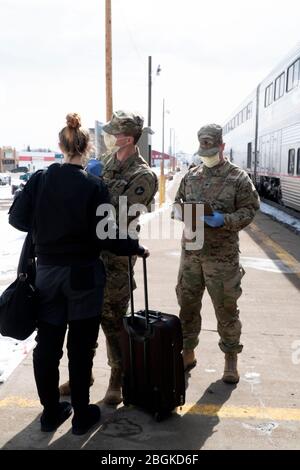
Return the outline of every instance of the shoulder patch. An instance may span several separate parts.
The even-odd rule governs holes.
[[[145,190],[142,186],[138,186],[135,190],[135,194],[138,195],[142,195],[145,191]]]

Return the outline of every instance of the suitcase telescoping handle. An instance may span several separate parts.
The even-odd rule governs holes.
[[[148,291],[147,277],[147,273],[146,258],[142,257],[143,263],[143,269],[144,285],[145,307],[145,317],[146,327],[148,327],[149,317]],[[133,286],[133,277],[132,258],[133,257],[129,256],[128,264],[129,278],[130,297],[131,311],[132,321],[134,317],[134,307]]]

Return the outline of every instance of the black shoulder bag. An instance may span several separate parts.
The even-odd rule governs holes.
[[[8,336],[20,340],[24,340],[33,333],[37,326],[37,321],[38,299],[37,292],[34,285],[35,284],[36,268],[33,238],[32,240],[32,230],[27,233],[21,253],[17,271],[17,278],[2,294],[0,298],[0,333],[4,336]],[[40,191],[36,191],[35,197],[38,199]],[[39,190],[43,181],[38,182]],[[44,174],[42,174],[40,179],[43,180]],[[35,220],[35,214],[32,219]]]

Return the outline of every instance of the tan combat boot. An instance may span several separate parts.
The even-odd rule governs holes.
[[[59,387],[59,390],[60,396],[67,396],[71,395],[70,383],[71,382],[67,381]],[[94,378],[92,373],[91,377],[90,386],[92,386],[94,382]]]
[[[183,357],[184,371],[186,372],[190,370],[196,366],[197,362],[196,357],[195,359],[195,354],[193,349],[183,349]]]
[[[117,368],[112,368],[109,383],[109,385],[104,398],[103,400],[105,404],[110,405],[115,405],[120,404],[123,400],[121,388],[122,380],[122,373],[121,369]]]
[[[224,373],[222,378],[223,382],[231,384],[234,384],[239,382],[239,374],[237,368],[237,353],[225,353],[225,362]]]

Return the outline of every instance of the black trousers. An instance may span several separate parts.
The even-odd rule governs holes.
[[[67,343],[67,347],[69,362],[69,372],[71,391],[71,401],[75,413],[84,414],[89,403],[89,392],[95,345],[98,336],[100,321],[100,315],[89,319],[70,321],[69,323]],[[33,352],[33,362],[35,379],[40,400],[45,409],[55,412],[58,406],[59,400],[59,364],[63,354],[63,346],[67,325],[59,326],[44,322],[40,322],[36,339],[37,345]]]

